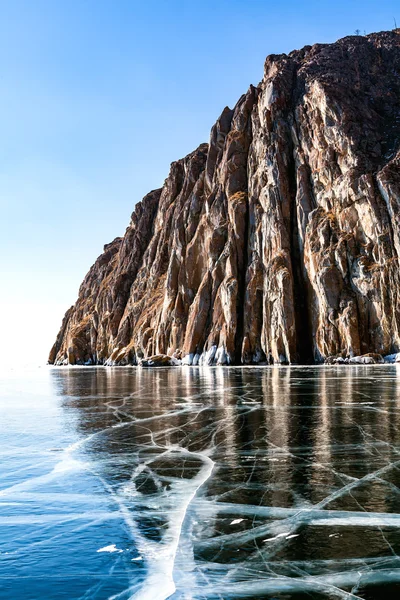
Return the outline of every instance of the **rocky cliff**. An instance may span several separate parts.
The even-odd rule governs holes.
[[[353,357],[370,352],[385,354],[400,351],[400,30],[362,36],[350,36],[330,45],[318,44],[287,54],[268,56],[262,82],[241,97],[233,109],[225,108],[211,131],[209,144],[202,144],[194,152],[172,164],[163,188],[149,193],[136,207],[124,236],[107,245],[83,281],[76,304],[68,310],[48,361],[55,364],[132,364],[156,354],[168,355],[189,364],[275,363],[320,362],[329,357]]]

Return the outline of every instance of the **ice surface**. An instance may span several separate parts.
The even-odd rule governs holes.
[[[9,420],[4,426],[0,483],[0,526],[1,530],[0,581],[5,583],[3,598],[38,598],[147,600],[264,599],[294,600],[339,598],[388,599],[400,597],[400,391],[397,365],[343,368],[197,368],[146,370],[131,368],[52,369],[49,373],[52,383],[45,406],[56,403],[51,420],[35,401],[27,424],[28,410],[19,408],[20,385],[2,409]]]
[[[124,551],[122,549],[118,549],[115,544],[111,544],[111,545],[106,546],[97,550],[98,553],[103,552],[108,552],[110,553],[117,552],[119,553]]]

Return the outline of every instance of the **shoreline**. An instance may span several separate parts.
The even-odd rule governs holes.
[[[291,368],[296,369],[332,368],[347,367],[381,367],[400,367],[400,363],[391,363],[387,363],[361,364],[360,363],[340,364],[341,363],[333,364],[322,363],[308,364],[270,365],[266,364],[242,365],[205,365],[201,366],[197,365],[172,365],[152,366],[130,365],[104,365],[100,364],[88,365],[54,365],[50,364],[44,365],[38,365],[38,367],[48,367],[51,369],[91,369],[95,368],[106,369],[134,369],[147,370],[176,369],[177,367],[185,370],[190,369],[200,370],[207,369],[259,369],[281,369],[286,370]]]

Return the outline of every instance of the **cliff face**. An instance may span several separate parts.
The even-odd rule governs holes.
[[[134,364],[154,354],[168,354],[191,364],[220,364],[269,362],[282,363],[320,361],[329,356],[353,356],[372,352],[384,354],[400,351],[400,30],[365,36],[351,36],[329,45],[318,44],[289,54],[267,57],[263,81],[242,96],[233,110],[226,108],[211,131],[210,141],[173,165],[162,189],[149,193],[136,207],[124,237],[108,244],[82,283],[77,302],[66,314],[48,361],[55,364],[80,363]]]

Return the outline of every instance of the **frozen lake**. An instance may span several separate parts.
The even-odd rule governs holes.
[[[96,600],[111,599],[162,600],[255,599],[294,600],[319,599],[398,599],[400,595],[400,369],[397,365],[369,367],[164,368],[152,370],[133,368],[47,368],[3,374],[0,381],[0,594],[1,600]]]

